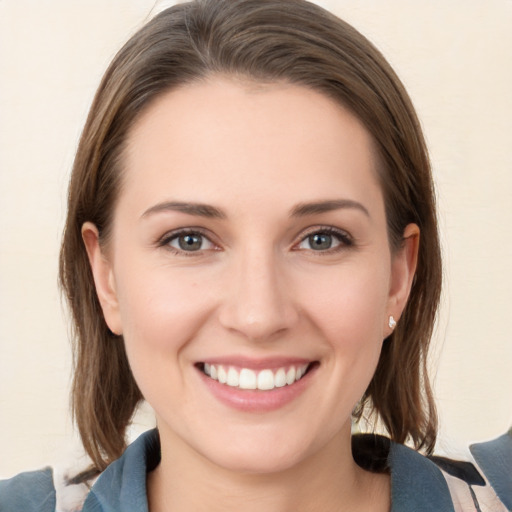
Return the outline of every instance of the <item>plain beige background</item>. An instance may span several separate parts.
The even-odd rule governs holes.
[[[436,393],[439,404],[441,424],[439,451],[459,455],[470,442],[488,439],[503,433],[512,422],[512,346],[509,329],[512,309],[512,33],[512,0],[434,0],[428,3],[410,0],[335,0],[319,2],[356,26],[383,51],[405,83],[417,107],[429,144],[438,191],[446,277],[442,312],[435,340]],[[67,409],[70,362],[65,316],[56,283],[58,246],[65,212],[66,185],[80,130],[102,72],[120,45],[153,14],[171,3],[148,0],[0,0],[0,476],[71,460],[78,451]],[[147,412],[138,419],[133,434],[152,422]]]

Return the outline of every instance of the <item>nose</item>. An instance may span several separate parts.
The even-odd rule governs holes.
[[[287,284],[287,280],[274,255],[270,254],[264,254],[255,250],[247,250],[244,255],[234,261],[227,273],[227,280],[224,297],[219,314],[220,323],[228,330],[236,332],[251,341],[261,341],[273,339],[276,335],[281,334],[290,329],[298,322],[299,316],[298,309],[293,301],[292,291]]]

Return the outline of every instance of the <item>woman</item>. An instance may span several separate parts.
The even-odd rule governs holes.
[[[464,510],[464,500],[478,500],[469,484],[484,488],[488,510],[505,510],[473,466],[436,459],[437,464],[400,444],[408,441],[429,456],[435,445],[437,420],[425,364],[441,286],[441,268],[432,181],[424,142],[414,110],[401,83],[378,51],[352,27],[310,3],[292,0],[216,0],[181,4],[160,14],[128,41],[109,67],[95,98],[78,148],[69,191],[68,216],[61,253],[61,280],[75,320],[76,364],[73,392],[75,419],[93,468],[67,481],[64,491],[77,490],[74,504],[48,472],[24,475],[2,485],[6,502],[28,510],[151,510],[237,509],[297,510]],[[125,450],[125,429],[143,396],[155,410],[158,427]],[[373,414],[390,437],[351,436],[351,422]],[[38,490],[20,496],[19,487]]]

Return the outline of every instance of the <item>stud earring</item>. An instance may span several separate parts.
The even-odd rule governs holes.
[[[397,323],[393,316],[391,315],[390,314],[388,324],[390,329],[394,329],[395,328]]]

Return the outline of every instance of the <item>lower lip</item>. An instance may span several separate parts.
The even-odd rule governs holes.
[[[247,412],[270,412],[281,408],[291,402],[303,393],[310,383],[317,368],[315,366],[298,381],[292,384],[266,391],[256,390],[246,390],[222,384],[206,375],[200,370],[198,370],[203,381],[212,394],[222,403],[232,408]]]

